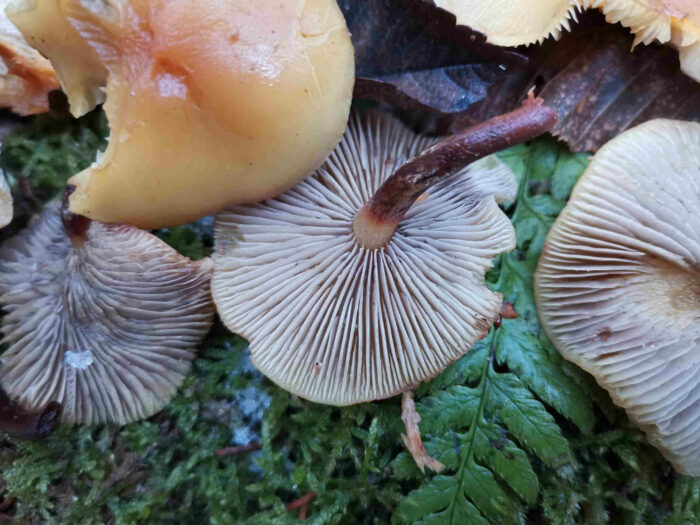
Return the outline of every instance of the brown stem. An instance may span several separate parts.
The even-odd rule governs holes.
[[[69,211],[69,197],[75,192],[76,187],[72,185],[68,185],[63,195],[61,210],[61,217],[65,230],[69,236],[72,244],[76,248],[80,248],[87,240],[87,232],[91,224],[91,220],[81,215],[75,214]]]
[[[308,505],[312,500],[316,498],[317,494],[312,490],[303,496],[291,502],[286,505],[286,509],[289,511],[301,508]]]
[[[459,171],[475,161],[516,144],[529,140],[549,130],[556,124],[557,115],[554,110],[544,105],[544,101],[530,94],[519,109],[496,117],[462,131],[439,142],[407,162],[392,174],[358,213],[353,226],[355,236],[359,243],[369,249],[382,248],[391,239],[397,226],[407,211],[426,190],[445,176]]]
[[[62,407],[60,403],[52,402],[37,412],[30,412],[11,402],[5,395],[0,393],[0,431],[4,432],[17,439],[32,441],[38,440],[46,437],[55,431],[60,425]]]
[[[217,450],[215,454],[219,457],[238,454],[260,450],[262,447],[260,443],[256,442],[248,443],[250,444],[224,448]]]

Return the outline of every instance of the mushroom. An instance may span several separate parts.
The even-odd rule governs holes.
[[[62,211],[58,204],[50,204],[30,226],[0,247],[0,303],[7,314],[2,318],[3,342],[10,346],[0,357],[0,385],[26,409],[33,410],[54,400],[63,404],[65,422],[92,424],[107,422],[123,424],[152,415],[169,402],[188,371],[197,348],[212,324],[214,312],[209,286],[212,264],[209,258],[195,263],[181,256],[155,236],[132,227],[97,223]]]
[[[30,412],[14,403],[0,390],[0,431],[5,433],[16,439],[31,441],[42,439],[54,432],[60,426],[62,409],[60,403],[52,402],[34,412]]]
[[[636,36],[634,47],[641,42],[648,44],[654,41],[671,44],[678,49],[682,71],[700,83],[700,3],[695,0],[540,0],[536,2],[525,0],[493,0],[488,2],[477,0],[435,0],[436,5],[454,14],[458,24],[466,25],[485,34],[489,43],[505,46],[517,46],[538,43],[549,37],[558,38],[563,30],[570,30],[570,19],[575,19],[577,11],[589,8],[599,8],[605,15],[607,21],[629,27]]]
[[[488,1],[478,0],[434,0],[436,5],[454,14],[458,24],[466,25],[486,35],[488,42],[503,46],[511,46],[526,45],[542,41],[549,37],[558,38],[562,30],[570,30],[569,21],[579,8],[579,0],[492,0]]]
[[[700,3],[695,0],[581,0],[584,5],[601,8],[609,23],[620,23],[631,30],[636,36],[634,45],[641,43],[648,44],[656,41],[673,45],[679,52],[681,68],[684,73],[700,83]]]
[[[129,224],[150,230],[189,222],[233,204],[252,202],[275,195],[295,185],[320,165],[340,139],[347,123],[354,80],[354,55],[347,27],[335,0],[291,0],[284,2],[273,0],[176,0],[168,2],[129,0],[90,2],[75,0],[19,0],[9,15],[29,41],[45,53],[56,67],[75,115],[83,114],[101,100],[100,90],[106,90],[105,109],[112,133],[105,153],[91,166],[68,181],[77,188],[70,200],[70,211],[104,222]]]
[[[11,0],[0,0],[0,107],[9,108],[16,113],[24,116],[44,112],[49,109],[48,92],[59,89],[59,83],[51,64],[26,42],[19,31],[8,19],[4,11]]]
[[[700,207],[700,124],[667,120],[654,120],[625,132],[604,146],[596,155],[575,188],[571,200],[550,231],[535,276],[535,294],[541,322],[560,354],[590,373],[673,464],[679,472],[700,476],[700,217],[697,212]]]
[[[438,374],[486,334],[501,308],[501,296],[485,287],[484,278],[493,257],[514,247],[514,229],[496,203],[515,197],[516,184],[511,172],[492,157],[465,168],[472,161],[548,130],[556,120],[555,113],[538,100],[528,99],[521,109],[468,129],[427,149],[436,139],[417,135],[389,116],[371,113],[364,117],[355,115],[343,139],[324,166],[304,182],[279,197],[259,204],[233,207],[217,216],[215,227],[216,248],[212,292],[224,324],[249,340],[253,363],[278,385],[304,398],[325,404],[345,405],[395,396]]]
[[[540,42],[549,37],[558,38],[563,29],[569,30],[569,19],[574,16],[579,5],[578,0],[540,0],[533,2],[526,0],[493,0],[486,2],[479,0],[435,0],[435,4],[455,15],[459,24],[466,25],[486,35],[487,41],[499,46],[517,46]]]

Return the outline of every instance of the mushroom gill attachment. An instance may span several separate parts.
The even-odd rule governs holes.
[[[49,103],[48,92],[59,89],[58,79],[49,61],[43,57],[25,41],[21,33],[10,21],[5,13],[5,9],[12,0],[0,0],[0,107],[7,108],[20,115],[25,116],[44,112],[49,110]]]
[[[112,131],[106,151],[94,164],[68,181],[77,188],[70,200],[70,211],[106,223],[123,223],[150,230],[189,222],[234,204],[253,202],[276,195],[295,185],[321,165],[341,137],[347,123],[354,81],[354,53],[347,26],[335,0],[173,0],[168,2],[145,0],[18,0],[10,15],[25,37],[47,55],[57,70],[75,115],[83,114],[105,98],[104,108]]]
[[[212,324],[214,311],[209,288],[212,265],[209,259],[193,262],[177,253],[153,235],[127,226],[102,224],[60,212],[60,205],[52,204],[25,230],[0,248],[0,303],[7,313],[2,321],[3,342],[10,346],[0,357],[0,386],[29,411],[55,400],[63,405],[65,422],[92,424],[107,422],[124,424],[153,415],[170,401],[189,369],[197,348]]]
[[[458,160],[470,155],[470,162],[507,146],[517,133],[499,137],[494,121],[469,130],[458,140],[448,139],[446,148],[430,148],[437,139],[417,135],[390,116],[371,112],[363,117],[355,114],[344,137],[327,162],[309,179],[277,198],[256,205],[236,206],[218,215],[215,230],[217,248],[212,290],[220,315],[230,329],[249,339],[253,363],[278,385],[306,399],[331,405],[345,405],[395,396],[439,373],[484,337],[501,309],[501,296],[485,287],[484,277],[496,255],[514,248],[514,230],[497,203],[513,198],[518,187],[510,170],[491,156],[467,167]],[[525,113],[541,114],[544,109],[529,101]],[[552,122],[529,130],[531,135],[543,132]],[[486,145],[478,140],[497,138],[501,141]],[[419,170],[401,170],[407,164]],[[434,164],[436,152],[443,162]]]
[[[700,214],[700,124],[667,120],[654,120],[625,132],[604,146],[597,154],[575,188],[571,200],[550,231],[535,276],[535,296],[544,329],[562,355],[592,374],[634,421],[681,473],[700,476]]]

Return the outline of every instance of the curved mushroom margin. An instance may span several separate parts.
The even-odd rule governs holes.
[[[59,206],[53,203],[27,228],[0,248],[0,303],[7,313],[2,321],[3,341],[11,346],[0,358],[0,383],[7,393],[29,409],[57,400],[64,406],[64,422],[91,424],[110,422],[121,424],[148,417],[163,408],[171,399],[187,373],[198,346],[212,325],[214,309],[210,294],[211,259],[194,262],[180,255],[155,236],[132,227],[91,223],[83,244],[73,247],[61,221]]]
[[[215,232],[217,246],[212,290],[220,315],[229,329],[249,340],[253,363],[279,386],[311,401],[334,405],[347,405],[395,396],[438,374],[484,337],[500,312],[501,296],[485,287],[484,278],[496,255],[514,249],[515,237],[512,225],[497,203],[514,198],[518,186],[511,172],[491,156],[437,183],[410,208],[386,248],[374,250],[360,247],[353,234],[353,222],[357,213],[381,185],[402,164],[438,140],[416,135],[391,116],[371,112],[364,119],[355,114],[345,135],[324,166],[299,185],[279,197],[257,205],[237,206],[217,216]]]
[[[535,295],[542,325],[557,349],[567,359],[594,375],[599,384],[609,392],[614,400],[647,435],[680,472],[700,476],[700,288],[700,124],[656,119],[623,133],[600,150],[576,186],[569,203],[551,229],[535,274]]]

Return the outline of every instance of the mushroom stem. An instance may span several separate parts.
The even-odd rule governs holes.
[[[529,140],[549,130],[556,124],[557,115],[554,110],[544,105],[544,101],[531,93],[518,110],[496,117],[466,129],[439,142],[404,164],[389,177],[356,215],[353,226],[354,235],[359,244],[368,249],[381,249],[391,240],[397,227],[407,211],[426,190],[445,176],[457,172],[475,161],[516,144]]]
[[[40,410],[36,412],[30,412],[11,402],[8,397],[0,392],[0,430],[17,439],[32,441],[38,440],[46,437],[52,433],[59,427],[61,418],[62,408],[61,404],[56,402],[51,402]]]
[[[72,185],[68,185],[63,195],[61,210],[61,219],[66,232],[70,239],[72,246],[76,249],[82,247],[87,240],[87,232],[91,224],[91,220],[81,215],[76,214],[69,211],[70,202],[69,201],[71,195],[76,191],[76,187]]]

